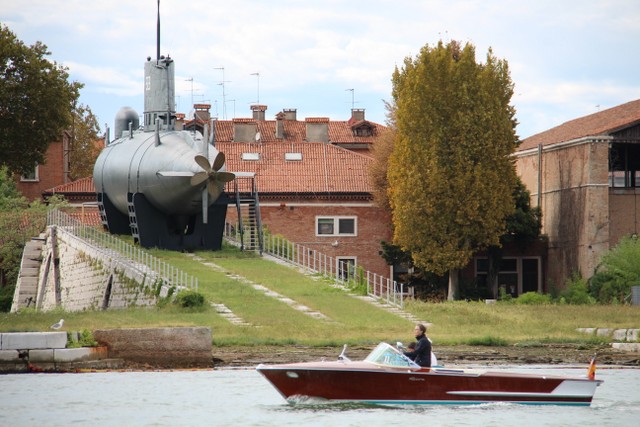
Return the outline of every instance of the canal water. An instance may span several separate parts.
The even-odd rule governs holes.
[[[597,370],[597,377],[606,381],[597,391],[591,407],[535,406],[507,404],[491,404],[460,406],[435,405],[393,407],[349,404],[289,405],[268,382],[252,369],[142,372],[109,372],[66,374],[22,374],[0,375],[0,426],[202,426],[479,426],[640,426],[640,369],[601,369]],[[528,367],[511,367],[511,370],[530,372],[534,370],[552,374],[585,375],[586,369],[555,368],[548,366]]]

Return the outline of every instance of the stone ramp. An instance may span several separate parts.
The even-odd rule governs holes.
[[[245,277],[230,273],[220,266],[210,261],[208,261],[194,254],[187,254],[190,258],[219,272],[225,273],[231,278],[245,284],[249,285],[268,296],[273,297],[299,311],[315,319],[332,322],[330,318],[325,315],[276,292],[262,285],[253,282]],[[430,322],[420,320],[411,314],[393,305],[387,304],[375,297],[355,295],[351,293],[345,287],[338,284],[332,284],[331,286],[342,289],[346,295],[357,298],[363,301],[408,320],[413,323],[422,323],[427,327],[432,326]],[[222,304],[212,303],[216,311],[232,323],[236,325],[248,326],[250,325],[235,315],[232,311]],[[312,273],[297,266],[267,254],[263,254],[264,258],[293,269],[304,275],[313,276]]]
[[[243,276],[231,273],[227,271],[222,267],[210,261],[208,261],[194,254],[186,254],[195,261],[196,261],[219,272],[225,273],[232,279],[244,284],[248,285],[270,297],[274,298],[305,314],[318,320],[332,321],[327,316],[276,292],[264,286],[254,282]],[[217,312],[232,323],[236,325],[248,326],[249,324],[237,316],[228,308],[222,304],[212,303]]]

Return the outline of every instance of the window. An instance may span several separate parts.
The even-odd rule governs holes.
[[[286,153],[285,154],[285,160],[288,161],[302,161],[302,153],[296,152],[288,152]]]
[[[337,272],[338,278],[342,280],[346,280],[351,279],[355,277],[356,261],[356,257],[336,257],[337,267]]]
[[[36,164],[33,170],[30,171],[20,176],[20,181],[25,182],[30,182],[39,181],[39,166]]]
[[[609,157],[609,187],[618,188],[633,188],[640,187],[640,144],[626,143],[613,143],[610,150]]]
[[[500,262],[498,273],[498,287],[514,297],[526,292],[534,292],[542,290],[541,281],[541,262],[539,257],[505,257]],[[485,257],[475,257],[475,275],[478,285],[489,287],[488,279],[489,267],[489,260]]]
[[[369,137],[373,135],[372,127],[366,125],[362,125],[358,127],[353,129],[353,132],[354,136],[361,137]]]
[[[256,161],[260,160],[260,155],[259,153],[251,152],[244,152],[246,153],[242,153],[242,160],[249,161]]]
[[[357,236],[356,225],[356,217],[316,217],[316,236]]]

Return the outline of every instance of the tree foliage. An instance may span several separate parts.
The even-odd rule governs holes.
[[[624,303],[629,301],[632,286],[640,286],[640,241],[637,236],[624,236],[616,246],[603,255],[594,275],[589,279],[589,293],[600,302],[605,303]]]
[[[438,274],[464,267],[476,251],[499,243],[500,236],[506,231],[505,219],[514,212],[513,190],[516,177],[514,164],[510,157],[517,145],[515,110],[510,104],[513,88],[506,61],[496,59],[490,49],[484,64],[476,63],[474,46],[453,41],[445,44],[441,40],[435,47],[425,45],[415,59],[406,58],[401,70],[396,69],[393,76],[393,101],[396,125],[396,136],[388,168],[389,196],[394,228],[394,239],[402,248],[411,252],[415,265]]]
[[[99,140],[98,134],[100,130],[97,119],[88,106],[81,105],[73,110],[73,121],[71,127],[71,137],[70,168],[70,178],[74,180],[92,175],[95,161],[100,153],[101,148],[96,144]]]
[[[506,232],[500,238],[501,243],[514,242],[526,244],[531,242],[540,237],[542,225],[542,212],[540,206],[532,207],[531,204],[530,193],[519,177],[516,177],[515,186],[513,190],[513,198],[515,205],[515,211],[506,217]]]
[[[28,47],[21,41],[5,26],[0,24],[0,154],[0,166],[7,166],[10,172],[26,172],[33,169],[35,163],[44,163],[46,151],[50,143],[60,137],[64,129],[68,129],[72,122],[71,110],[79,95],[80,83],[68,81],[67,68],[45,58],[50,54],[45,45],[40,42]]]
[[[28,201],[17,191],[14,180],[6,167],[2,166],[0,170],[0,311],[9,311],[11,304],[15,286],[19,271],[23,249],[26,241],[42,232],[46,222],[46,209],[43,205],[36,203],[29,205]]]
[[[388,212],[391,211],[388,193],[388,160],[393,150],[396,133],[395,125],[392,119],[389,119],[387,127],[381,135],[376,139],[376,143],[372,146],[372,150],[373,161],[369,170],[369,174],[372,182],[374,201],[377,206]],[[390,118],[393,113],[389,113]]]

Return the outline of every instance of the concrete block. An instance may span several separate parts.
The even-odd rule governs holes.
[[[19,357],[20,353],[16,350],[0,350],[0,363],[17,362],[24,360]]]
[[[598,336],[607,337],[611,335],[611,329],[605,328],[598,328],[596,331],[596,335]]]
[[[35,363],[46,362],[53,363],[54,359],[54,349],[37,349],[33,350],[29,350],[29,362]]]
[[[594,335],[596,331],[596,328],[577,328],[576,330],[579,332],[591,335]]]
[[[33,349],[66,348],[67,336],[66,332],[26,332],[24,333],[4,333],[0,334],[0,350],[29,350]]]
[[[629,329],[628,328],[627,333],[626,341],[631,342],[637,342],[639,337],[640,329]]]
[[[614,329],[612,336],[615,341],[626,341],[627,333],[627,329],[616,329],[615,331]]]
[[[53,358],[56,363],[61,362],[74,362],[94,360],[105,359],[108,355],[108,351],[107,347],[102,346],[100,347],[88,347],[64,349],[58,349],[54,350]]]
[[[612,348],[632,352],[640,352],[640,343],[612,343]]]

